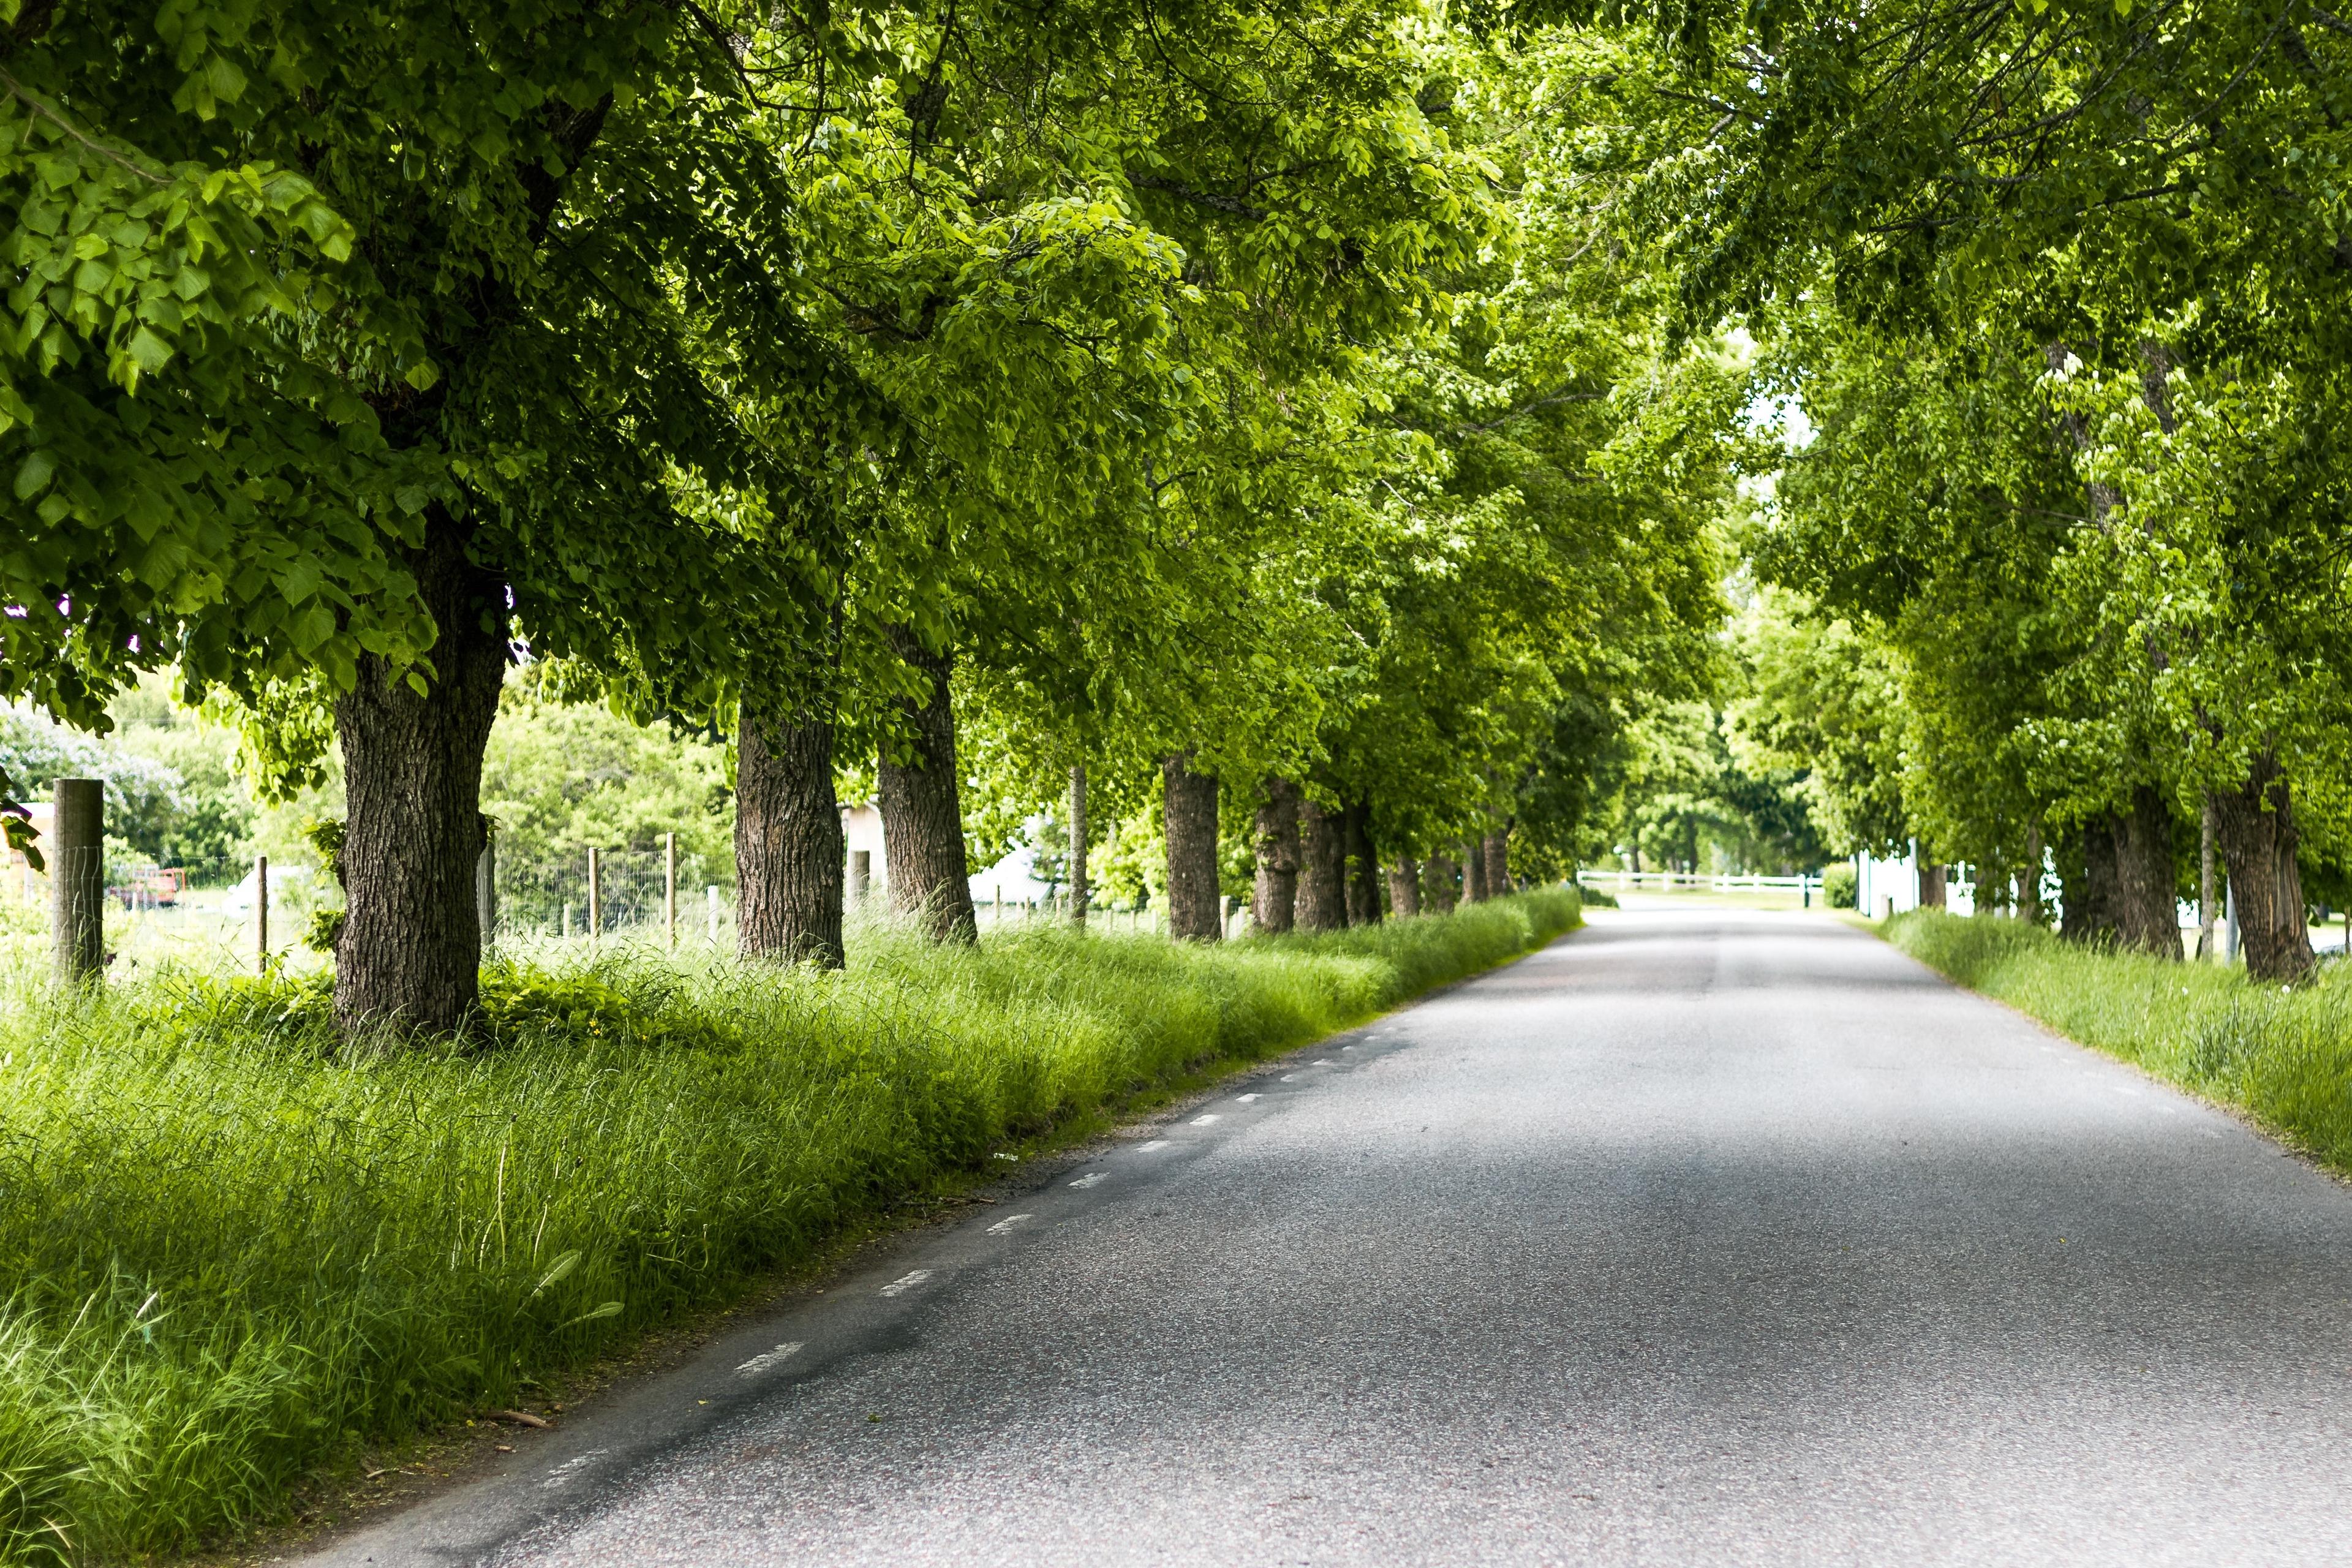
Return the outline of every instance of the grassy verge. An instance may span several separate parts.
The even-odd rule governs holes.
[[[1340,933],[1202,947],[1037,928],[992,936],[976,951],[940,951],[894,931],[867,931],[846,975],[674,964],[617,953],[589,968],[505,970],[493,978],[487,1039],[424,1052],[339,1049],[314,989],[169,973],[66,1000],[19,973],[0,1000],[0,1561],[96,1561],[186,1549],[280,1510],[294,1480],[368,1440],[518,1400],[538,1377],[584,1363],[757,1275],[806,1258],[833,1234],[982,1165],[1003,1144],[1104,1112],[1211,1063],[1274,1055],[1527,950],[1579,921],[1576,895],[1561,890]]]
[[[2019,1008],[2063,1034],[2203,1095],[2246,1110],[2274,1131],[2340,1173],[2352,1173],[2352,985],[2331,971],[2320,984],[2294,990],[2249,983],[2241,971],[2064,945],[2047,931],[2011,921],[1916,913],[1897,917],[1884,929],[1887,940],[1958,983]]]

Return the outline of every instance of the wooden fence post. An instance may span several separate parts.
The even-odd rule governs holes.
[[[100,780],[58,778],[54,782],[52,819],[53,949],[57,978],[64,984],[81,984],[100,976],[104,966],[103,909],[105,896],[103,783]]]
[[[853,906],[862,906],[870,896],[872,870],[872,851],[861,849],[853,851],[850,856],[850,900]]]

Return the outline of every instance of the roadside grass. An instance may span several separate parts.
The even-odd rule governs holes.
[[[976,950],[937,949],[894,927],[866,928],[845,975],[677,962],[648,952],[572,952],[493,970],[479,1037],[422,1049],[338,1045],[315,977],[271,984],[173,970],[79,996],[51,993],[29,969],[0,975],[0,1562],[98,1562],[189,1550],[281,1513],[293,1483],[364,1444],[518,1402],[542,1378],[595,1359],[919,1194],[967,1179],[1003,1146],[1096,1117],[1206,1068],[1277,1054],[1521,952],[1580,923],[1577,895],[1558,889],[1354,931],[1200,947],[1036,925],[992,934]]]
[[[2195,1092],[2247,1110],[2268,1128],[2340,1173],[2352,1174],[2352,983],[2331,963],[2315,984],[2294,989],[2250,983],[2242,970],[2161,960],[2063,943],[2049,931],[2010,920],[1915,912],[1896,917],[1883,928],[1886,940],[1957,982],[2016,1007],[2068,1037],[2118,1058]]]

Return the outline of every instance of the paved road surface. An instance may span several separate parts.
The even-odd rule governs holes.
[[[1699,910],[1615,915],[1524,962],[1232,1088],[1187,1122],[1121,1146],[953,1229],[928,1231],[675,1377],[518,1446],[512,1470],[342,1543],[334,1563],[954,1565],[2078,1563],[2330,1563],[2352,1561],[2352,1195],[2228,1120],[1950,988],[1873,939],[1819,918]]]

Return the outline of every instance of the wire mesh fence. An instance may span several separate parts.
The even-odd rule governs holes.
[[[701,856],[667,847],[649,849],[617,848],[588,850],[558,858],[526,862],[492,853],[494,900],[490,927],[494,940],[650,939],[733,943],[735,893],[732,864],[718,865]]]
[[[323,964],[327,958],[306,944],[318,916],[341,908],[342,893],[330,872],[308,856],[273,858],[264,871],[259,856],[161,865],[110,847],[102,868],[105,963],[118,973],[167,962],[247,973],[264,965],[297,972]],[[489,942],[518,955],[551,944],[607,942],[734,950],[738,895],[731,858],[707,857],[665,845],[656,847],[612,847],[530,859],[491,852],[488,889],[476,879],[476,913],[487,914]],[[0,952],[20,961],[51,962],[57,867],[37,874],[18,857],[0,865]],[[1001,887],[974,887],[975,915],[983,932],[1068,919],[1067,897],[1007,898]],[[1164,910],[1097,898],[1088,922],[1098,931],[1143,934],[1165,931]],[[866,896],[862,912],[880,918],[890,909],[887,888],[877,882]],[[1228,929],[1237,931],[1242,918],[1228,908]]]

